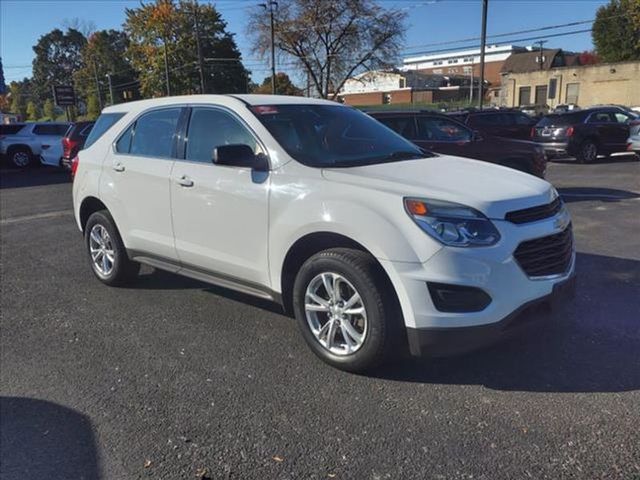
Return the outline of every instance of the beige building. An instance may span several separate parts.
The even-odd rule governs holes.
[[[578,66],[550,67],[540,69],[528,69],[524,71],[503,70],[503,77],[499,103],[503,106],[514,107],[525,105],[546,105],[553,107],[559,104],[576,104],[582,107],[599,104],[617,104],[629,106],[640,106],[640,61]]]

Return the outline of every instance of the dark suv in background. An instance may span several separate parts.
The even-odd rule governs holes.
[[[85,142],[95,123],[92,121],[80,121],[75,123],[74,123],[62,140],[63,152],[61,164],[64,168],[70,169],[71,163],[73,159],[84,146]]]
[[[484,110],[482,111],[472,111],[454,112],[449,115],[473,129],[479,131],[485,135],[503,137],[514,139],[529,140],[531,128],[536,124],[537,120],[520,111],[512,110]]]
[[[580,164],[595,161],[598,155],[607,155],[618,152],[624,152],[627,146],[626,142],[630,134],[630,124],[634,119],[632,115],[616,108],[592,108],[572,112],[549,115],[541,119],[531,131],[531,139],[543,146],[549,157],[574,156]]]
[[[481,160],[505,166],[544,178],[546,167],[546,159],[543,148],[530,141],[514,140],[481,134],[449,116],[428,112],[369,112],[370,115],[412,142],[421,147],[435,152]]]

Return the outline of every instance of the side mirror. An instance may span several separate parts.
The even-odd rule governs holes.
[[[266,156],[262,154],[254,154],[253,150],[249,145],[243,144],[232,144],[230,145],[225,145],[214,148],[212,155],[212,163],[219,165],[242,167],[247,167],[259,171],[268,171],[268,162]]]
[[[482,141],[483,139],[483,138],[480,132],[476,130],[474,130],[472,136],[472,141]]]

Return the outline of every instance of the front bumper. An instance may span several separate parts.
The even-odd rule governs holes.
[[[514,255],[521,245],[530,241],[555,236],[570,227],[570,216],[564,208],[553,217],[522,224],[515,224],[505,220],[493,220],[501,235],[501,239],[496,245],[489,247],[467,248],[443,247],[423,263],[397,262],[379,259],[393,285],[401,306],[405,326],[409,335],[412,354],[423,354],[458,353],[484,345],[492,337],[500,337],[505,328],[528,307],[563,295],[563,284],[571,284],[575,269],[575,248],[572,243],[566,269],[559,273],[529,276]],[[433,283],[471,288],[485,292],[491,299],[490,303],[464,311],[457,309],[447,310],[438,305],[428,287]]]
[[[547,316],[541,307],[568,300],[574,296],[575,288],[575,274],[554,285],[551,293],[540,298],[528,302],[497,322],[489,324],[468,327],[452,328],[428,328],[424,329],[412,328],[407,328],[407,337],[410,353],[415,356],[421,356],[426,355],[434,357],[457,355],[480,349],[505,339],[527,325],[544,320]]]

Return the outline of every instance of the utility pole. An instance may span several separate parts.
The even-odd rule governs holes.
[[[474,77],[473,66],[474,66],[473,62],[473,58],[472,56],[472,61],[470,69],[470,88],[469,99],[469,103],[472,107],[474,94],[473,90],[474,88]]]
[[[100,87],[97,70],[97,66],[95,60],[93,63],[94,76],[96,84],[96,90],[100,111],[102,111],[103,106],[101,96]]]
[[[482,17],[481,44],[480,61],[480,74],[479,97],[479,107],[481,111],[483,107],[484,93],[485,54],[486,38],[487,10],[488,10],[488,0],[482,0],[483,4]]]
[[[171,96],[170,83],[169,72],[168,61],[168,57],[167,42],[166,38],[167,37],[163,38],[164,55],[165,75],[166,88],[167,96]]]
[[[111,74],[106,74],[106,76],[108,80],[109,89],[110,95],[111,105],[113,105],[115,104],[114,100],[114,96],[112,82]]]
[[[276,79],[275,56],[275,39],[274,16],[274,6],[277,10],[278,4],[275,0],[271,0],[267,3],[260,4],[266,11],[268,8],[270,15],[271,39],[271,74],[272,94],[276,95]]]
[[[199,66],[200,88],[200,93],[204,95],[205,91],[204,70],[202,53],[201,49],[198,16],[199,8],[198,1],[194,0],[193,6],[195,29],[196,42],[198,61]]]
[[[539,45],[539,59],[538,61],[541,72],[544,68],[544,55],[543,44],[547,42],[546,40],[541,40],[534,43],[540,44]]]

